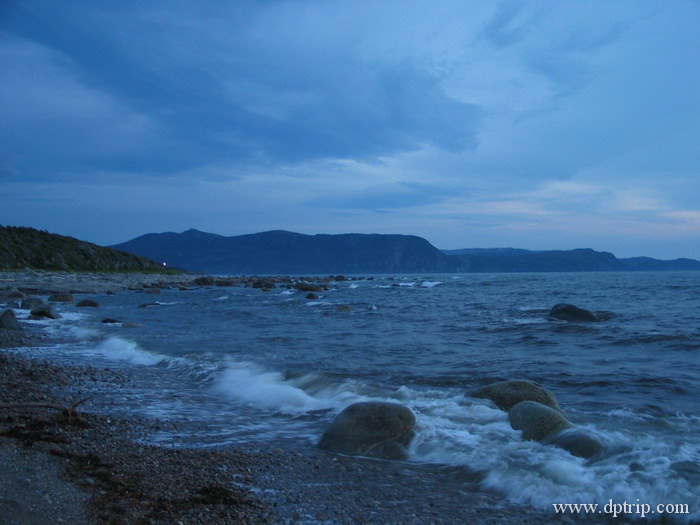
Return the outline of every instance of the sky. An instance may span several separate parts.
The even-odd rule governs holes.
[[[43,229],[104,245],[124,242],[145,233],[196,229],[228,236],[280,229],[304,233],[394,233],[420,235],[439,248],[512,247],[538,250],[588,247],[626,257],[643,255],[661,258],[700,257],[700,0],[378,0],[120,0],[0,0],[0,224]]]

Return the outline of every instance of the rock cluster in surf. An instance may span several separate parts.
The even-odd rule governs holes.
[[[549,444],[563,449],[575,456],[590,459],[598,457],[603,453],[604,447],[600,438],[590,431],[574,426],[563,414],[553,393],[535,382],[523,380],[511,380],[488,385],[469,393],[473,397],[490,399],[499,408],[507,412],[511,426],[515,430],[521,430],[523,439]]]

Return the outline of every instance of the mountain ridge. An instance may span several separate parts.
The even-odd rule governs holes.
[[[543,272],[586,271],[665,271],[669,270],[700,271],[700,262],[692,259],[663,260],[646,257],[619,259],[609,252],[599,252],[587,247],[570,250],[529,250],[513,248],[468,248],[457,250],[440,250],[423,238],[412,235],[388,234],[360,234],[356,233],[308,235],[284,230],[274,230],[228,237],[191,228],[181,233],[168,232],[146,234],[111,247],[198,272],[224,274],[424,273]]]

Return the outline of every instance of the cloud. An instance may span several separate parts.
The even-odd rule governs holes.
[[[333,195],[314,199],[305,203],[311,206],[330,208],[374,210],[375,211],[415,207],[442,202],[450,197],[451,191],[445,188],[420,183],[403,181],[403,182],[390,183],[370,186],[357,191],[340,195]]]
[[[372,159],[430,145],[450,152],[475,148],[482,114],[477,106],[446,95],[439,74],[416,54],[362,56],[352,37],[362,20],[351,16],[350,23],[334,9],[326,9],[310,3],[271,2],[267,4],[214,2],[208,12],[192,4],[152,3],[144,6],[128,3],[105,10],[88,1],[66,7],[40,1],[24,4],[14,3],[7,30],[13,34],[4,40],[4,65],[12,72],[16,87],[9,95],[14,107],[24,107],[22,115],[10,115],[12,122],[36,122],[37,126],[15,135],[13,149],[24,150],[40,146],[47,162],[76,169],[71,152],[65,153],[66,144],[47,123],[60,120],[62,127],[96,139],[107,135],[132,136],[132,144],[116,138],[88,148],[87,159],[100,158],[103,166],[148,171],[181,169],[207,163],[266,161],[284,163],[326,158]],[[38,127],[46,137],[45,143],[30,143]],[[41,71],[41,79],[33,78],[32,71]],[[28,93],[22,86],[34,86]]]
[[[49,212],[80,237],[79,229],[101,224],[114,243],[129,237],[115,225],[128,214],[133,236],[149,231],[197,228],[228,234],[280,228],[309,232],[371,231],[421,234],[444,247],[553,243],[587,231],[623,242],[654,234],[643,246],[662,246],[667,234],[697,252],[698,238],[692,231],[700,198],[698,182],[700,117],[697,94],[700,90],[700,58],[695,21],[700,16],[699,3],[682,0],[668,5],[649,0],[602,2],[508,0],[493,2],[448,0],[444,2],[344,0],[153,2],[96,3],[91,1],[7,0],[1,3],[0,60],[4,73],[0,94],[0,176],[3,181],[3,214],[10,220],[25,221]],[[90,222],[76,210],[89,210]]]
[[[84,170],[86,165],[101,159],[147,152],[144,145],[156,135],[155,125],[149,118],[134,111],[109,95],[80,84],[71,73],[72,65],[69,60],[49,49],[25,40],[4,35],[0,40],[0,61],[9,73],[0,86],[0,98],[4,101],[0,108],[0,154],[7,171],[17,171],[20,167],[36,176],[40,170],[53,170],[65,173],[69,169]]]

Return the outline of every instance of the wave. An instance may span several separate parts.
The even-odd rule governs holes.
[[[693,516],[676,516],[681,519],[697,519],[700,502],[695,486],[700,478],[700,445],[688,443],[681,447],[659,440],[655,435],[604,431],[591,425],[581,427],[597,434],[605,444],[608,455],[595,461],[578,458],[559,448],[537,442],[521,440],[520,432],[511,429],[506,413],[475,400],[444,399],[426,406],[423,399],[414,409],[419,413],[417,433],[410,447],[410,458],[415,461],[465,467],[482,475],[483,488],[500,492],[513,502],[551,511],[553,502],[583,502],[598,503],[601,507],[610,500],[633,502],[637,500],[655,505],[662,503],[684,503],[697,512]]]
[[[229,361],[215,381],[213,389],[231,400],[261,409],[285,414],[296,415],[316,411],[340,410],[349,404],[366,399],[366,397],[358,393],[350,382],[326,380],[317,374],[306,374],[293,378],[288,378],[279,372],[266,370],[251,362],[243,362]]]
[[[142,348],[136,343],[132,341],[114,336],[109,337],[102,341],[90,350],[85,352],[95,354],[95,356],[117,361],[125,361],[131,364],[152,366],[160,364],[169,359],[167,356],[150,352]]]

